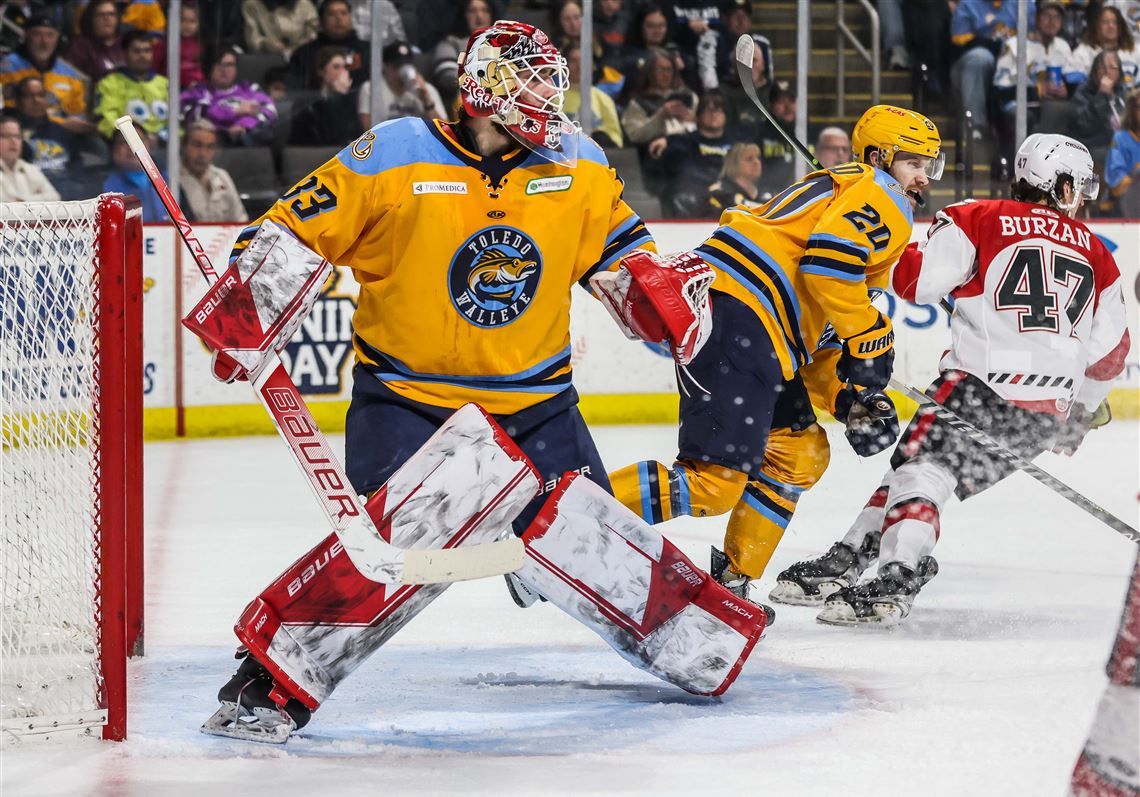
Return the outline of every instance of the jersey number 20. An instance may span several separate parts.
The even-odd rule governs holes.
[[[1059,332],[1058,303],[1057,293],[1049,287],[1049,281],[1067,286],[1075,282],[1064,310],[1070,326],[1070,335],[1085,312],[1093,296],[1094,272],[1089,264],[1052,251],[1051,280],[1047,277],[1042,249],[1033,247],[1015,249],[1009,266],[997,287],[995,299],[996,310],[1009,310],[1019,312],[1019,331],[1040,331]]]

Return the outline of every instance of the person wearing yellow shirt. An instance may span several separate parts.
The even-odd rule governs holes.
[[[905,109],[882,105],[869,108],[853,130],[854,162],[810,173],[759,207],[736,206],[723,212],[718,229],[694,251],[717,273],[712,287],[713,327],[709,341],[688,367],[679,370],[680,405],[679,454],[671,466],[652,460],[635,463],[609,474],[616,498],[652,524],[681,515],[702,516],[729,514],[723,553],[714,547],[711,573],[739,596],[747,599],[750,582],[761,576],[795,509],[799,496],[820,478],[830,459],[827,437],[815,418],[813,404],[834,414],[848,426],[848,440],[865,457],[891,444],[899,432],[893,406],[884,393],[893,363],[893,333],[889,319],[872,305],[868,289],[883,288],[911,235],[913,211],[929,181],[941,177],[943,161],[937,128],[925,116]]]

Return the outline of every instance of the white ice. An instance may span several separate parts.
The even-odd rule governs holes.
[[[2,795],[156,797],[171,795],[303,796],[479,793],[538,794],[946,795],[1062,796],[1105,681],[1103,672],[1136,546],[1022,474],[946,512],[937,550],[942,572],[923,590],[908,624],[889,632],[818,626],[812,610],[779,606],[777,622],[722,700],[691,697],[629,666],[591,633],[547,604],[520,611],[510,600],[500,579],[455,585],[349,679],[288,746],[268,746],[203,736],[197,728],[216,706],[215,693],[234,669],[232,623],[248,600],[325,532],[317,507],[278,440],[269,437],[147,444],[146,657],[131,663],[129,741],[119,744],[86,741],[2,749]],[[860,463],[832,426],[833,460],[825,479],[807,495],[756,594],[763,598],[784,566],[838,539],[887,466],[888,454]],[[1137,523],[1138,424],[1120,420],[1094,434],[1072,460],[1045,454],[1038,462],[1133,524]],[[596,428],[605,463],[612,468],[650,457],[671,461],[676,431],[657,426]],[[700,564],[723,533],[724,518],[674,520],[664,531]]]

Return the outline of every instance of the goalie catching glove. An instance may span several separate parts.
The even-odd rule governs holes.
[[[265,221],[234,263],[224,272],[182,322],[214,352],[213,369],[215,378],[225,382],[248,378],[261,372],[267,363],[287,344],[311,309],[332,269],[328,262],[309,249],[283,228],[271,221]]]
[[[611,315],[628,337],[654,343],[668,343],[676,363],[685,365],[692,361],[709,337],[712,326],[711,305],[707,293],[715,277],[713,271],[700,257],[690,252],[666,256],[643,250],[637,250],[625,258],[618,269],[597,274],[590,278],[591,285]]]

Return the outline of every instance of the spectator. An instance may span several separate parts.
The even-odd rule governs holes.
[[[188,209],[195,222],[248,222],[248,216],[230,174],[213,163],[217,151],[218,139],[216,128],[209,121],[199,120],[190,123],[186,126],[181,147],[182,164],[185,170],[182,176],[181,186]]]
[[[151,34],[141,30],[131,30],[122,38],[127,63],[105,76],[96,86],[96,114],[99,133],[109,139],[115,132],[115,122],[121,116],[128,115],[150,135],[166,139],[168,80],[153,70],[153,47]]]
[[[364,129],[381,122],[401,117],[416,116],[427,119],[447,117],[439,92],[419,74],[414,65],[412,51],[409,45],[403,42],[395,42],[385,47],[382,52],[383,62],[383,81],[380,85],[379,119],[371,119],[371,90],[370,81],[364,83],[360,90],[357,106],[360,126]]]
[[[590,86],[590,106],[593,122],[592,137],[601,147],[623,147],[623,138],[621,128],[616,108],[612,99],[595,86]],[[567,60],[569,73],[569,88],[565,94],[563,111],[572,121],[580,120],[581,96],[581,47],[577,41],[563,43],[560,48],[563,55]]]
[[[708,185],[716,181],[723,167],[725,158],[735,141],[727,126],[727,115],[723,99],[714,92],[701,97],[697,112],[697,130],[670,138],[661,156],[666,185],[664,210],[675,217],[700,217],[706,213]]]
[[[668,18],[661,6],[654,3],[644,6],[634,20],[627,35],[621,72],[627,76],[626,88],[631,91],[636,76],[640,75],[653,50],[666,50],[670,44],[668,36],[669,31]],[[678,53],[676,57],[678,75],[684,66],[683,61]],[[624,96],[618,103],[624,105],[629,96]]]
[[[581,35],[581,20],[582,16],[581,5],[577,0],[560,0],[551,4],[550,18],[545,32],[554,41],[577,40]]]
[[[184,89],[206,81],[203,69],[203,51],[201,45],[198,7],[190,3],[185,3],[180,7],[179,50],[180,55],[179,66],[179,86]],[[154,63],[156,72],[165,76],[169,76],[167,60],[167,46],[165,37],[156,42]]]
[[[295,115],[289,139],[290,144],[296,146],[343,146],[361,134],[365,128],[357,113],[357,99],[347,67],[347,60],[342,50],[336,47],[323,47],[317,53],[317,65],[321,81],[318,99]]]
[[[752,0],[728,0],[721,9],[721,29],[717,36],[715,50],[701,50],[697,68],[702,87],[708,90],[713,90],[735,86],[739,83],[735,58],[735,46],[738,39],[752,31]],[[761,75],[766,72],[767,62],[760,56]],[[710,53],[716,57],[712,63],[708,57]]]
[[[1104,171],[1105,181],[1111,195],[1119,203],[1125,215],[1131,216],[1140,215],[1140,88],[1132,90],[1127,98],[1122,128],[1116,132],[1107,155]]]
[[[1132,36],[1134,40],[1140,42],[1140,0],[1104,0],[1104,5],[1109,6],[1114,6],[1120,10],[1124,18],[1125,25],[1130,28]]]
[[[0,119],[0,202],[56,201],[60,199],[60,195],[40,169],[21,159],[23,140],[19,122],[13,115],[2,115]]]
[[[407,41],[408,37],[398,10],[391,0],[350,0],[351,4],[352,27],[357,31],[361,39],[371,41],[372,14],[380,16],[380,38],[379,43],[381,47],[394,41]]]
[[[8,99],[13,86],[25,77],[34,76],[40,78],[49,93],[49,116],[74,133],[85,134],[94,132],[96,126],[87,118],[87,94],[89,83],[85,75],[59,55],[60,33],[54,21],[47,15],[34,15],[29,20],[23,44],[0,61],[0,88]]]
[[[492,21],[499,18],[496,6],[489,0],[466,0],[458,7],[451,33],[443,38],[435,45],[431,55],[431,81],[440,94],[447,108],[453,108],[458,96],[457,69],[458,56],[465,51],[467,42],[473,31],[490,25]]]
[[[629,103],[621,119],[626,135],[631,142],[638,145],[652,145],[657,151],[656,158],[663,151],[667,137],[683,134],[695,130],[697,97],[681,80],[675,58],[665,50],[655,49],[651,51],[636,79]]]
[[[1098,13],[1093,24],[1086,29],[1081,42],[1073,51],[1065,76],[1067,83],[1079,85],[1087,81],[1094,58],[1103,50],[1116,51],[1122,64],[1125,85],[1130,87],[1139,85],[1140,57],[1135,39],[1120,10],[1114,6],[1105,5]]]
[[[270,68],[265,72],[261,84],[263,90],[279,109],[279,118],[284,115],[281,111],[280,103],[288,99],[289,95],[288,86],[288,68],[283,65]]]
[[[245,26],[241,0],[192,0],[198,12],[200,28],[200,40],[204,42],[219,42],[226,41],[242,47],[244,52],[249,47],[245,39]],[[184,0],[184,6],[191,0]],[[184,86],[192,85],[185,82]],[[315,20],[315,8],[313,16]]]
[[[1115,132],[1122,127],[1125,99],[1125,91],[1119,54],[1110,50],[1103,50],[1093,61],[1089,80],[1077,89],[1073,96],[1072,125],[1074,136],[1091,149],[1106,147],[1113,138]]]
[[[122,15],[122,23],[131,30],[141,31],[150,34],[151,38],[164,34],[166,27],[166,17],[159,0],[129,0],[124,5]]]
[[[279,54],[288,59],[297,48],[313,40],[317,36],[318,16],[316,6],[309,0],[243,0],[241,5],[246,43],[252,53]]]
[[[290,73],[294,86],[300,88],[321,88],[321,78],[316,56],[319,49],[326,47],[336,47],[343,53],[352,82],[353,88],[358,88],[369,78],[370,44],[361,39],[352,25],[351,7],[348,0],[322,0],[319,9],[319,29],[316,38],[297,48],[289,60]]]
[[[144,223],[170,222],[169,216],[162,202],[120,131],[116,128],[111,142],[112,170],[103,183],[102,192],[132,194],[139,198]],[[148,151],[153,150],[154,138],[136,123],[135,128]]]
[[[609,67],[621,73],[624,68],[624,48],[631,18],[622,0],[597,0],[594,11],[593,27],[595,38],[600,48],[599,64],[604,67]]]
[[[905,27],[901,4],[901,0],[876,0],[877,11],[880,19],[880,38],[882,51],[885,55],[886,64],[889,69],[895,69],[906,71],[910,69],[910,59],[906,44]]]
[[[906,0],[902,7],[907,50],[912,64],[927,66],[923,75],[927,92],[933,95],[943,95],[948,73],[951,46],[950,27],[952,9],[946,0]]]
[[[725,158],[718,180],[708,187],[708,215],[718,217],[725,209],[736,206],[757,207],[771,199],[771,193],[760,194],[759,185],[762,169],[759,146],[752,143],[736,143],[731,148]]]
[[[720,0],[674,0],[668,8],[672,11],[670,37],[678,46],[688,63],[698,62],[698,49],[703,48],[715,53],[716,43],[720,26]]]
[[[1017,16],[1017,3],[1012,0],[960,0],[951,19],[951,36],[954,45],[961,49],[961,53],[951,69],[951,80],[957,104],[961,112],[971,112],[973,123],[972,139],[979,140],[987,136],[989,125],[987,105],[995,71],[996,54],[1000,52],[1006,38],[1016,34]],[[1031,19],[1035,10],[1033,0],[1028,0]]]
[[[189,121],[204,119],[212,123],[224,144],[251,146],[267,144],[272,136],[272,128],[277,119],[277,110],[272,99],[255,84],[237,81],[238,54],[232,46],[224,45],[219,48],[210,65],[208,82],[196,84],[182,93],[180,98],[183,117]]]
[[[113,70],[125,64],[125,57],[119,33],[120,16],[117,4],[112,0],[91,0],[83,10],[79,20],[79,35],[73,39],[66,53],[66,59],[84,73],[92,83],[97,82]]]
[[[798,155],[777,126],[765,119],[758,136],[763,164],[763,183],[768,190],[779,191],[793,181],[795,173],[795,161]],[[788,81],[779,80],[773,83],[769,95],[769,108],[773,116],[782,128],[789,133],[793,133],[795,129],[797,92],[795,86]]]
[[[831,126],[821,130],[816,141],[814,153],[817,160],[823,168],[830,169],[851,161],[852,157],[851,141],[847,133],[842,128]]]
[[[99,136],[75,134],[48,117],[48,94],[39,77],[26,77],[17,84],[14,93],[16,116],[23,132],[27,160],[43,172],[65,199],[78,199],[93,194],[84,178],[86,174],[81,161],[83,153],[89,153],[94,161],[106,161],[108,152]]]
[[[759,133],[765,123],[764,117],[741,86],[738,77],[722,82],[719,91],[726,101],[730,125],[740,139],[758,140]],[[753,51],[752,74],[753,84],[758,97],[763,97],[770,92],[771,82],[771,46],[768,39],[758,34],[751,34],[756,47]],[[733,52],[731,57],[734,70],[735,57]],[[733,18],[731,15],[726,21],[727,26]]]
[[[1068,101],[1068,89],[1064,80],[1064,70],[1071,57],[1071,48],[1060,34],[1064,25],[1064,8],[1058,0],[1047,0],[1038,6],[1036,18],[1036,31],[1030,33],[1026,53],[1027,76],[1030,80],[1027,90],[1028,105],[1027,109],[1028,127],[1034,131],[1040,127],[1041,109],[1040,101]],[[1012,36],[1006,40],[995,67],[994,84],[996,107],[999,113],[997,124],[1001,148],[1008,162],[1012,162],[1016,143],[1016,89],[1017,37]],[[1056,125],[1047,121],[1050,128]]]

